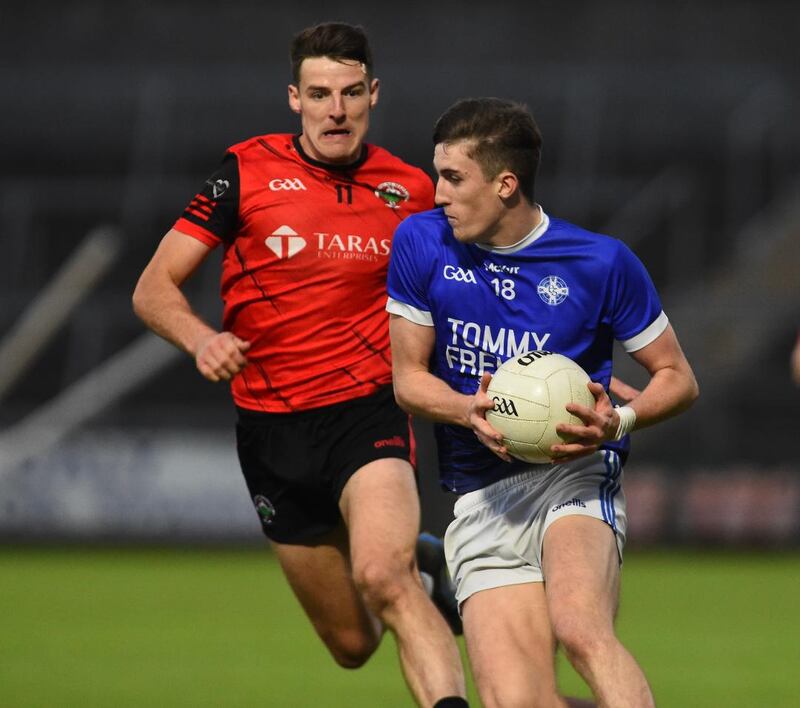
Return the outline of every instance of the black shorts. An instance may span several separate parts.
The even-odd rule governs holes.
[[[414,464],[414,442],[409,416],[396,405],[391,387],[386,386],[373,395],[308,411],[272,414],[240,409],[237,425],[237,449],[242,470],[266,537],[278,542],[303,544],[335,528],[342,521],[338,502],[345,484],[356,471],[373,460],[388,458],[400,458]]]

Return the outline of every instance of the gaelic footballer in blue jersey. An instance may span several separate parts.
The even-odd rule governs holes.
[[[626,525],[622,470],[630,430],[651,425],[687,409],[697,395],[697,384],[645,267],[624,243],[547,215],[533,198],[542,137],[531,115],[523,106],[497,99],[472,99],[456,103],[438,120],[434,135],[438,209],[409,217],[396,229],[388,280],[395,395],[406,411],[436,420],[442,486],[459,494],[445,544],[464,620],[465,635],[481,697],[487,705],[517,704],[521,695],[536,705],[559,705],[551,655],[557,640],[603,706],[653,706],[653,697],[640,667],[615,636],[613,627]],[[500,434],[486,422],[485,413],[495,405],[485,391],[499,363],[527,349],[547,349],[573,358],[590,374],[595,407],[567,406],[584,424],[559,427],[576,439],[552,447],[552,465],[533,465],[510,459]],[[623,407],[615,409],[608,395],[615,339],[649,373],[649,383]]]

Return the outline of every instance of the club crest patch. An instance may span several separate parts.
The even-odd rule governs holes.
[[[269,499],[262,495],[257,495],[253,497],[253,501],[261,522],[265,526],[269,525],[273,522],[276,512],[274,505],[270,501]]]
[[[555,275],[549,275],[542,279],[537,286],[537,292],[541,300],[546,304],[552,306],[559,305],[565,301],[569,294],[569,288],[563,279]]]
[[[408,191],[402,184],[387,181],[379,184],[374,192],[376,196],[383,200],[386,205],[393,209],[397,209],[401,203],[408,201],[410,196]]]

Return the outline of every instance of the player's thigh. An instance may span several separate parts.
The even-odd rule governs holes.
[[[555,639],[551,629],[543,582],[526,582],[475,592],[462,605],[464,632],[471,667],[483,701],[487,705],[550,705],[556,696],[556,678],[554,668]]]
[[[290,544],[273,542],[272,546],[291,588],[317,631],[326,641],[335,637],[341,637],[348,632],[365,635],[367,639],[376,633],[374,621],[369,615],[353,582],[349,557],[349,548],[346,529],[340,524],[335,530],[317,539],[311,544]],[[358,635],[352,640],[358,642]]]
[[[352,475],[344,487],[340,500],[340,508],[349,532],[352,562],[355,568],[368,564],[384,564],[409,568],[413,566],[414,551],[420,523],[420,509],[418,491],[413,469],[409,462],[399,458],[384,458],[371,461]]]
[[[559,518],[548,527],[543,540],[543,570],[546,581],[548,603],[552,622],[557,635],[562,636],[566,633],[611,630],[618,603],[620,574],[620,554],[614,532],[604,521],[584,515],[572,515]]]

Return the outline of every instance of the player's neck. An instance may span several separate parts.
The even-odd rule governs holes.
[[[316,167],[320,167],[324,169],[336,171],[350,171],[356,169],[365,161],[367,153],[367,146],[363,143],[360,144],[357,151],[352,155],[347,155],[336,161],[332,161],[314,149],[311,143],[303,133],[293,137],[293,143],[300,157],[306,162]]]
[[[542,210],[538,204],[530,204],[526,202],[520,202],[519,204],[505,213],[500,227],[492,238],[490,243],[486,244],[494,248],[509,248],[516,245],[528,237],[542,222]]]

